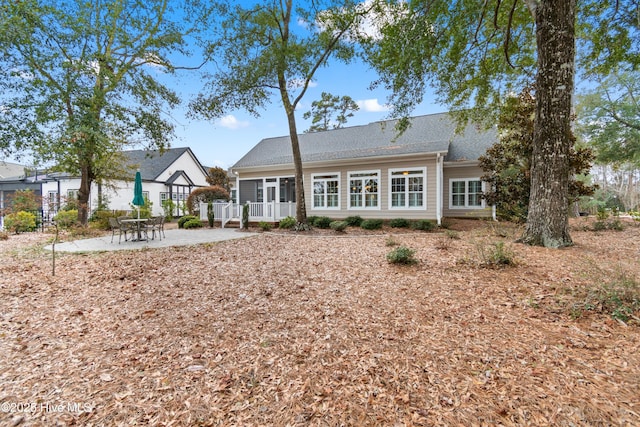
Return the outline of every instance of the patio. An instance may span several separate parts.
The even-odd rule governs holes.
[[[205,243],[217,242],[234,239],[239,239],[255,235],[256,233],[247,232],[231,228],[201,228],[199,229],[166,229],[162,239],[153,239],[138,241],[123,241],[119,244],[116,238],[111,244],[111,234],[106,234],[100,237],[59,243],[55,245],[55,250],[61,252],[97,252],[127,250],[136,250],[180,246],[186,246]],[[44,249],[53,250],[52,245],[47,245]]]

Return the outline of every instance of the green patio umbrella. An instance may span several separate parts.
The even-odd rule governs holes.
[[[136,172],[134,187],[134,196],[132,204],[138,207],[138,219],[140,215],[140,206],[144,206],[144,199],[142,189],[142,181],[140,171]]]

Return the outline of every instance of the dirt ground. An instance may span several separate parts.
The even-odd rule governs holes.
[[[591,231],[592,223],[580,218],[571,224],[575,246],[560,250],[529,247],[514,243],[519,231],[514,226],[476,221],[456,221],[449,230],[425,233],[396,230],[298,233],[268,232],[239,240],[188,247],[92,254],[58,254],[53,277],[51,254],[41,248],[52,236],[40,233],[12,236],[0,245],[0,425],[62,426],[199,426],[635,426],[640,425],[640,323],[637,298],[640,280],[640,227],[627,220],[623,231]],[[417,265],[388,264],[386,254],[402,245],[415,250]],[[491,263],[497,252],[515,266],[500,266]]]

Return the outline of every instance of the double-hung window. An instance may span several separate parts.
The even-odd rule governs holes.
[[[390,177],[390,209],[424,209],[426,206],[426,168],[420,168],[416,169],[390,169],[389,173]]]
[[[326,174],[316,174],[312,175],[313,195],[313,209],[340,209],[340,173],[328,173]]]
[[[476,178],[471,179],[452,179],[450,182],[450,208],[455,209],[469,208],[471,209],[484,207],[484,202],[482,198],[482,181]]]
[[[354,209],[380,209],[380,171],[366,171],[362,172],[349,172],[349,208]]]

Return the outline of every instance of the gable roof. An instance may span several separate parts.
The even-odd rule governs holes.
[[[447,154],[445,161],[475,160],[491,145],[498,139],[495,130],[481,131],[475,125],[468,125],[462,134],[456,134],[456,124],[448,113],[440,113],[410,118],[411,126],[402,135],[398,136],[395,127],[397,120],[380,121],[364,125],[299,135],[300,150],[303,162],[318,162],[336,160],[359,159],[417,154],[438,153]],[[293,164],[290,136],[282,136],[263,139],[234,165],[232,169],[284,165]]]
[[[190,153],[196,163],[202,167],[189,147],[168,148],[161,153],[159,150],[136,150],[124,151],[121,153],[125,156],[127,164],[140,170],[142,179],[146,181],[154,181],[166,170],[181,156],[186,152]]]

